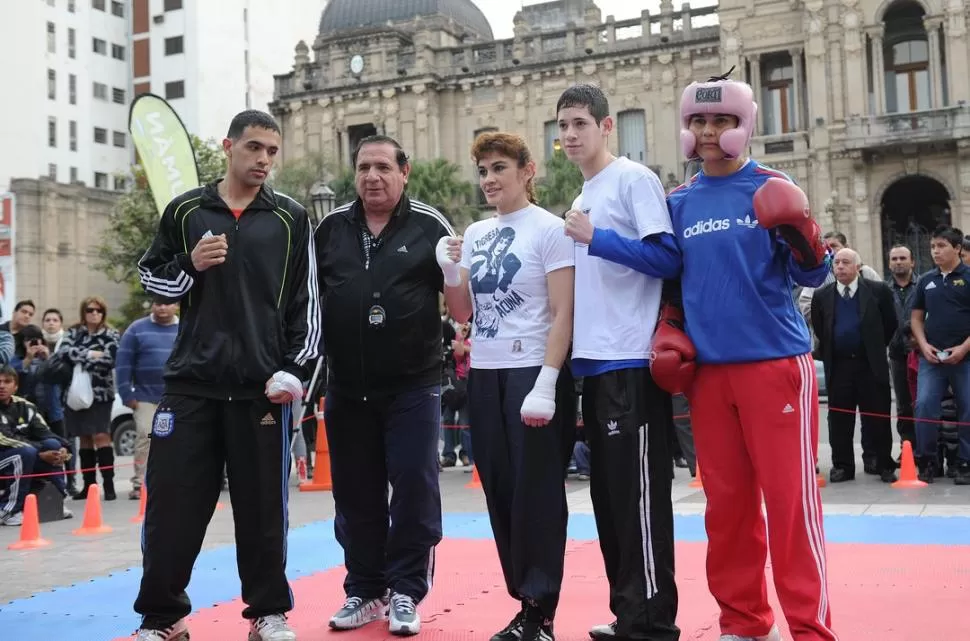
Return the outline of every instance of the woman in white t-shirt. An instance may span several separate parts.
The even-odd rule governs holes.
[[[484,196],[499,215],[469,225],[461,245],[461,280],[467,295],[465,309],[450,309],[454,318],[464,320],[471,312],[473,348],[468,385],[469,416],[475,460],[485,492],[492,528],[509,593],[522,604],[519,613],[492,641],[553,641],[552,623],[559,600],[568,518],[564,481],[575,435],[575,403],[571,373],[563,367],[572,336],[574,242],[565,235],[563,220],[534,204],[535,163],[521,136],[490,131],[476,138],[472,150]],[[454,240],[447,259],[457,260],[458,245]]]

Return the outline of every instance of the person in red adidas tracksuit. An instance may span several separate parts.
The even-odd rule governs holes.
[[[819,228],[810,215],[807,197],[787,176],[745,157],[758,109],[749,85],[727,79],[727,75],[688,86],[681,99],[683,152],[688,159],[702,159],[702,171],[667,196],[680,259],[679,270],[668,269],[665,255],[647,243],[631,244],[614,259],[642,271],[681,281],[682,309],[669,303],[663,309],[653,345],[652,375],[659,386],[670,393],[685,392],[690,403],[696,448],[708,502],[705,521],[708,538],[707,575],[710,589],[720,607],[721,641],[782,641],[767,599],[765,561],[770,548],[776,591],[795,641],[836,641],[829,608],[821,502],[816,481],[818,418],[817,386],[808,329],[791,296],[793,283],[816,288],[825,280],[830,261]],[[761,508],[762,494],[767,508],[767,532]]]

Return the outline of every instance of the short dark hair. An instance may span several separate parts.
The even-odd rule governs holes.
[[[352,153],[352,167],[356,170],[356,164],[359,152],[364,145],[369,144],[390,144],[395,150],[395,159],[400,169],[403,169],[407,165],[409,158],[401,146],[395,139],[385,135],[377,134],[361,139]]]
[[[41,319],[45,318],[48,314],[53,313],[57,314],[63,324],[63,314],[59,309],[55,308],[48,308],[42,313]]]
[[[911,248],[907,245],[903,244],[895,244],[897,245],[893,245],[890,249],[890,253],[893,250],[901,248],[907,250],[911,259],[913,258],[913,252]]]
[[[964,236],[962,243],[962,250],[965,252],[970,252],[970,236]]]
[[[12,366],[8,365],[0,366],[0,377],[7,377],[12,378],[15,382],[19,382],[19,376],[16,370]]]
[[[599,87],[589,84],[578,84],[570,87],[562,93],[557,103],[556,110],[557,115],[563,109],[572,107],[579,108],[586,107],[598,125],[611,114],[608,99]]]
[[[964,233],[959,229],[949,225],[938,225],[931,234],[931,239],[941,239],[947,242],[953,247],[958,249],[962,248]]]
[[[231,121],[226,137],[234,141],[239,139],[243,134],[246,128],[251,127],[255,127],[269,130],[277,133],[281,133],[280,127],[274,118],[267,113],[257,110],[246,110],[237,114]]]
[[[847,247],[848,245],[847,237],[843,233],[835,231],[828,231],[823,236],[823,240],[826,240],[830,238],[835,238],[844,246],[842,247]]]

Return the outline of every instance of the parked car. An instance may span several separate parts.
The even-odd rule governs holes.
[[[818,387],[818,394],[820,398],[825,397],[827,398],[827,389],[823,364],[821,360],[814,360]]]
[[[133,410],[122,403],[120,395],[116,394],[112,408],[111,417],[111,435],[116,456],[133,456],[136,433]]]

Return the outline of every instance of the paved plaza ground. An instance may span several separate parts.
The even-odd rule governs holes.
[[[925,599],[934,611],[953,599],[964,603],[947,617],[964,617],[961,630],[970,629],[966,606],[970,601],[970,487],[959,487],[944,478],[924,489],[895,490],[872,476],[859,474],[854,482],[823,487],[835,624],[842,624],[845,641],[864,639],[923,641],[959,638],[948,629],[919,636],[899,620],[930,613],[912,599]],[[129,522],[138,510],[138,502],[126,500],[130,459],[119,459],[118,501],[103,504],[104,520],[114,531],[89,538],[71,535],[80,524],[84,502],[71,501],[75,519],[42,525],[42,536],[53,543],[49,548],[23,552],[7,551],[7,546],[18,539],[18,528],[0,527],[0,638],[4,641],[111,641],[126,637],[139,623],[131,608],[140,575],[140,525]],[[446,541],[441,546],[436,593],[422,607],[426,621],[424,637],[432,639],[485,639],[509,619],[511,604],[502,587],[481,490],[466,487],[471,478],[460,466],[441,472]],[[339,607],[342,554],[332,537],[333,502],[329,492],[299,493],[294,477],[290,501],[289,574],[296,584],[297,608],[293,616],[302,641],[330,638],[324,626],[331,611]],[[566,485],[571,516],[567,579],[557,637],[562,641],[579,641],[590,624],[609,621],[602,563],[599,559],[587,482],[570,479]],[[238,621],[238,578],[235,572],[232,514],[228,493],[222,495],[223,506],[213,517],[189,592],[199,613],[193,641],[245,640],[245,630]],[[678,468],[673,492],[678,545],[678,581],[681,591],[683,639],[716,639],[716,606],[707,593],[703,572],[703,490],[690,487],[688,471]],[[820,462],[824,474],[829,466],[829,450],[823,429]],[[867,612],[890,618],[896,625],[872,627]],[[452,630],[450,620],[464,607],[466,629]],[[368,632],[351,633],[349,638],[384,639],[377,628]],[[863,597],[870,591],[882,610]]]

